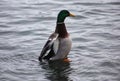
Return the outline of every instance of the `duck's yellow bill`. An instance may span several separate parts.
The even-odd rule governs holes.
[[[70,13],[71,18],[72,17],[75,17],[75,15]]]

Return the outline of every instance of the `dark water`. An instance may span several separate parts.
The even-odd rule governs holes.
[[[39,0],[0,0],[0,81],[120,81],[120,0],[64,0],[43,0],[45,1]],[[66,21],[67,28],[71,35],[73,42],[73,46],[71,51],[68,57],[73,61],[69,63],[56,62],[54,63],[42,63],[41,65],[37,59],[45,42],[50,34],[54,31],[56,20],[57,13],[63,9],[67,9],[71,12],[77,16],[74,18],[67,18]]]

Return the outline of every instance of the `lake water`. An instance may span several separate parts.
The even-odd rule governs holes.
[[[120,0],[43,0],[45,1],[37,0],[0,0],[0,81],[120,81]],[[51,33],[54,31],[56,23],[56,17],[59,11],[65,9],[69,10],[77,16],[73,18],[67,18],[65,22],[68,30],[71,36],[73,43],[72,49],[68,57],[72,61],[69,63],[58,62],[50,63],[39,63],[38,58],[39,55],[43,46]]]

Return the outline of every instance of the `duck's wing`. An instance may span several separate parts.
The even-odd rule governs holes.
[[[57,33],[53,33],[48,39],[41,52],[39,59],[39,61],[42,61],[43,56],[45,55],[48,50],[50,50],[54,42],[58,37],[58,34]]]

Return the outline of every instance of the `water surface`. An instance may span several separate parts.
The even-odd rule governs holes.
[[[0,81],[120,81],[120,1],[118,0],[75,0],[67,1],[63,0],[57,1],[59,0],[43,0],[45,1],[37,0],[1,0],[0,3]],[[65,22],[68,30],[71,36],[73,43],[72,49],[68,57],[73,61],[69,63],[58,62],[50,63],[40,63],[37,59],[45,42],[51,33],[54,31],[56,23],[56,17],[58,13],[61,9],[66,9],[75,14],[77,16],[73,18],[67,18]]]

